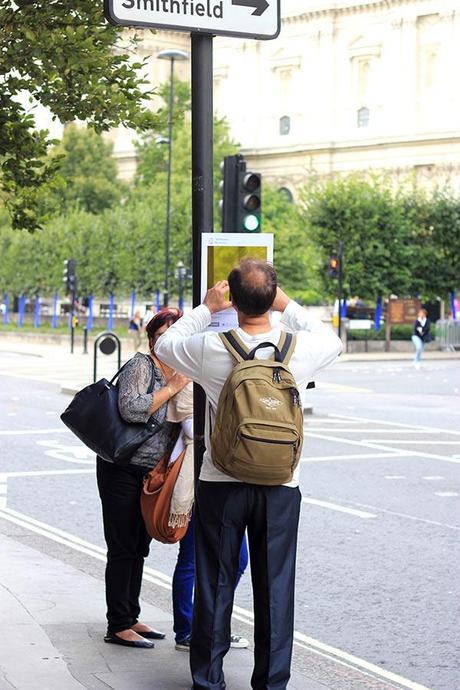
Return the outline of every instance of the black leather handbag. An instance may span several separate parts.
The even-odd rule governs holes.
[[[103,459],[119,465],[127,465],[138,448],[159,431],[164,426],[152,416],[146,423],[128,423],[121,417],[118,406],[118,385],[114,383],[126,365],[126,363],[110,381],[102,379],[84,388],[77,393],[70,404],[60,417],[62,421],[81,441]],[[147,393],[151,393],[154,388],[154,368],[152,362],[152,376]]]

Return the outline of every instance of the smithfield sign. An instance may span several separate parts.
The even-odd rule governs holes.
[[[105,17],[113,24],[138,27],[152,27],[182,31],[262,39],[273,39],[278,36],[280,29],[280,0],[104,0]]]

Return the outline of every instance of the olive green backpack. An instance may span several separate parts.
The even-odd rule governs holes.
[[[262,485],[281,485],[291,481],[300,458],[303,440],[303,412],[299,393],[294,379],[287,365],[295,348],[296,338],[291,334],[283,333],[277,347],[274,343],[264,342],[249,352],[234,330],[220,334],[224,346],[237,362],[222,388],[217,408],[215,424],[211,436],[211,451],[214,465],[224,473],[246,483]],[[268,360],[255,359],[255,353],[259,348],[274,347],[274,357]]]

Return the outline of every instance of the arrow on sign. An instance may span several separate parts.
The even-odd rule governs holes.
[[[255,8],[251,15],[257,16],[261,16],[266,10],[269,6],[268,0],[232,0],[232,5],[250,7]]]

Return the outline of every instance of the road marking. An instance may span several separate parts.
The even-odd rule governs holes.
[[[362,673],[367,676],[375,677],[397,683],[408,690],[430,690],[428,688],[373,664],[339,649],[326,644],[294,630],[294,644],[298,646],[341,665]],[[80,539],[68,533],[36,520],[16,511],[7,508],[0,510],[0,517],[11,522],[59,543],[104,562],[106,561],[106,551],[98,546]],[[172,578],[166,574],[145,566],[143,579],[170,591],[172,587]],[[250,625],[254,626],[254,616],[253,612],[235,605],[233,617]]]
[[[330,416],[337,419],[359,421],[369,422],[373,424],[380,424],[393,426],[410,429],[417,429],[426,430],[433,432],[447,433],[450,435],[460,435],[460,431],[450,430],[422,425],[412,425],[381,420],[357,416],[349,416],[345,415],[331,414]]]
[[[321,418],[314,419],[314,418],[308,420],[308,425],[312,424],[324,424],[324,423],[333,425],[334,424],[339,424],[337,425],[343,424],[343,420],[339,419]],[[354,422],[350,422],[350,424],[358,424],[358,421],[352,421]]]
[[[361,507],[375,510],[377,513],[381,512],[396,516],[401,517],[415,521],[458,531],[460,531],[460,526],[456,526],[427,519],[421,518],[407,514],[378,507],[372,505],[359,503],[353,504]]]
[[[331,461],[335,460],[352,459],[389,458],[405,457],[407,453],[403,452],[402,454],[396,453],[391,453],[388,452],[384,453],[373,453],[349,454],[337,455],[305,457],[301,458],[301,463],[316,462]]]
[[[392,429],[388,429],[352,428],[321,428],[314,426],[316,427],[311,427],[316,431],[332,432],[337,433],[341,432],[350,433],[365,433],[394,434],[396,430]],[[426,434],[430,435],[439,434],[442,432],[437,431],[433,432],[420,430],[416,429],[412,430],[402,430],[397,431],[398,434]],[[311,428],[308,423],[304,425],[304,429]],[[443,434],[450,434],[446,430]]]
[[[394,480],[405,480],[406,478],[406,476],[400,475],[389,475],[385,476],[385,479]]]
[[[35,443],[40,446],[49,448],[43,452],[46,456],[73,463],[94,465],[96,456],[94,452],[84,445],[66,445],[57,440],[40,440]]]
[[[325,440],[367,448],[388,451],[386,452],[398,451],[401,457],[421,457],[431,459],[435,459],[456,464],[460,464],[460,459],[449,456],[440,455],[431,453],[427,453],[420,451],[405,451],[402,449],[395,448],[394,446],[387,446],[380,444],[375,440],[370,440],[370,442],[361,441],[341,438],[327,435],[317,434],[310,432],[304,432],[304,435]],[[386,444],[389,441],[385,440]]]
[[[336,511],[350,514],[364,519],[374,518],[378,515],[367,512],[357,510],[332,503],[319,500],[315,499],[303,498],[302,502],[307,504],[321,507]]]
[[[423,476],[422,478],[423,480],[432,481],[444,480],[445,478],[442,476]]]
[[[11,435],[31,435],[42,434],[65,433],[70,433],[70,430],[64,427],[59,428],[39,429],[13,430],[0,430],[0,435],[8,436]]]
[[[17,416],[17,413],[15,412],[11,412],[7,413],[7,415],[8,417],[12,417]]]
[[[7,476],[3,473],[1,474],[0,475],[0,509],[5,509],[7,505]]]
[[[418,444],[423,445],[460,445],[460,440],[456,441],[430,441],[422,440],[418,441],[415,439],[408,440],[392,439],[380,439],[362,439],[363,442],[389,443],[410,444],[414,445]]]
[[[445,491],[447,492],[436,492],[435,495],[441,497],[458,497],[460,494],[457,492],[451,492]]]
[[[374,393],[373,389],[352,386],[325,382],[320,381],[316,384],[318,389],[325,388],[331,390],[331,392],[348,393]]]
[[[3,474],[6,478],[29,477],[48,476],[71,475],[94,474],[94,469],[56,469],[54,470],[40,470],[22,471],[8,472]]]

